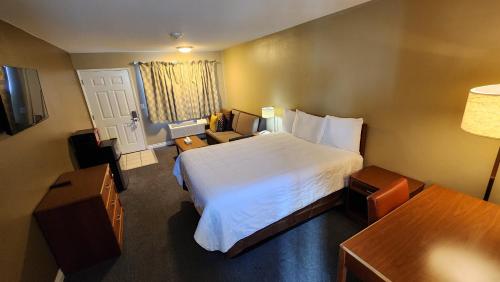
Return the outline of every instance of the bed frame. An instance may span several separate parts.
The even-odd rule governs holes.
[[[342,189],[322,198],[311,204],[287,216],[276,222],[271,224],[240,240],[231,248],[226,253],[227,256],[231,258],[236,256],[244,251],[244,250],[293,227],[310,219],[330,209],[343,203],[343,196],[345,188]],[[360,143],[360,154],[364,157],[367,131],[367,125],[363,123],[362,127]]]

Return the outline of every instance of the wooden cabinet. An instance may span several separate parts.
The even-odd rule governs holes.
[[[365,224],[368,223],[367,208],[367,198],[369,195],[390,184],[401,177],[405,177],[408,181],[410,192],[410,197],[414,196],[422,191],[425,185],[423,182],[407,177],[385,169],[375,166],[369,166],[351,175],[347,193],[346,206],[349,217],[350,216],[354,219],[359,221]]]
[[[101,261],[120,255],[123,242],[123,221],[124,215],[119,196],[116,191],[114,182],[108,164],[92,167],[62,174],[41,201],[35,210],[34,215],[40,227],[59,266],[64,273],[70,273],[95,264]]]

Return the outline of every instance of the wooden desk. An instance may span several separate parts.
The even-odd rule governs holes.
[[[344,281],[347,270],[364,281],[500,281],[500,206],[471,197],[464,194],[434,185],[420,193],[399,208],[346,241],[340,244],[338,281]]]
[[[204,141],[202,140],[198,137],[194,135],[195,136],[188,136],[191,138],[192,142],[191,144],[186,144],[184,141],[184,137],[175,139],[175,143],[179,154],[180,153],[191,149],[194,149],[204,147],[209,145]]]

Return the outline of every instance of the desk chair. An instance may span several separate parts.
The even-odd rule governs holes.
[[[406,178],[400,178],[392,183],[386,187],[377,191],[372,194],[367,198],[368,202],[368,221],[370,225],[375,222],[384,216],[404,203],[409,200],[409,189],[408,182]]]

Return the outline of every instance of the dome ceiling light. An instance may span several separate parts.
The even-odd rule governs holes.
[[[179,46],[175,48],[182,53],[189,53],[192,51],[193,47],[191,46]],[[171,32],[169,35],[173,40],[177,40],[181,39],[184,35],[182,32]]]
[[[178,46],[180,47],[176,47],[179,52],[184,53],[190,53],[192,51],[193,47],[191,46]]]

